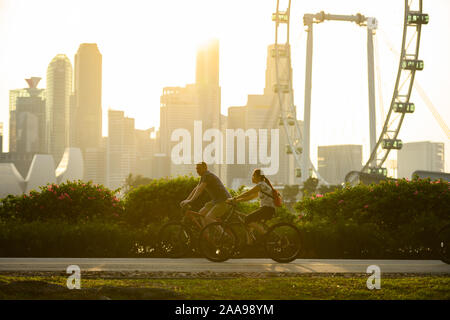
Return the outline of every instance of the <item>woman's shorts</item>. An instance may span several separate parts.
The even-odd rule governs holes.
[[[267,206],[263,206],[246,216],[245,221],[247,223],[255,222],[263,220],[268,220],[272,218],[275,214],[275,208]]]

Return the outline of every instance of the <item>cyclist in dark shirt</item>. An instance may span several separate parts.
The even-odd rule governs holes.
[[[231,196],[219,178],[214,174],[209,171],[205,162],[202,162],[196,165],[196,170],[201,178],[199,184],[195,187],[187,198],[179,204],[183,207],[196,199],[201,195],[204,190],[208,193],[212,200],[206,203],[199,213],[205,216],[205,224],[213,222],[225,213],[230,209],[230,205],[226,203],[226,200],[232,198]]]

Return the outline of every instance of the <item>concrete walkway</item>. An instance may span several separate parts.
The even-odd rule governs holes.
[[[445,273],[450,274],[450,266],[438,260],[356,260],[298,259],[288,264],[281,264],[268,259],[234,259],[219,263],[214,263],[204,259],[195,258],[189,259],[163,259],[141,258],[15,258],[0,258],[0,271],[43,271],[64,272],[69,265],[78,265],[82,271],[139,272],[255,272],[271,272],[276,273],[280,272],[299,273],[366,273],[367,267],[371,265],[378,265],[382,273]]]

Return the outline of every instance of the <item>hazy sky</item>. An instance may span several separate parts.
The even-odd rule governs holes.
[[[106,113],[108,108],[124,110],[128,116],[136,118],[136,126],[141,129],[159,125],[159,99],[164,86],[182,86],[194,82],[196,48],[200,43],[213,37],[220,39],[220,84],[222,88],[222,113],[226,115],[228,106],[246,105],[247,94],[263,93],[267,46],[274,42],[274,23],[270,20],[277,0],[170,0],[158,1],[130,0],[124,1],[102,0],[0,0],[0,122],[4,122],[6,134],[8,130],[8,93],[10,89],[27,87],[24,79],[35,75],[43,78],[39,87],[45,87],[45,77],[48,64],[57,53],[64,53],[73,61],[80,42],[96,42],[103,56],[103,89],[104,135],[106,135]],[[364,158],[368,155],[368,126],[366,30],[352,23],[328,22],[315,26],[312,113],[312,156],[314,163],[318,145],[339,144],[364,144]],[[404,0],[305,0],[299,1],[293,0],[291,31],[295,97],[299,118],[303,118],[304,81],[306,36],[302,22],[303,14],[322,11],[339,14],[362,14],[376,17],[379,21],[378,41],[380,73],[385,112],[390,102],[398,66],[398,57],[392,53],[386,43],[390,41],[396,51],[400,51]],[[425,70],[416,77],[447,124],[450,125],[450,0],[424,0],[424,10],[430,14],[430,23],[423,28],[420,56],[425,62]],[[416,112],[406,118],[399,137],[405,142],[429,140],[446,143],[446,171],[450,169],[450,143],[419,96],[414,92],[411,101],[416,102]]]

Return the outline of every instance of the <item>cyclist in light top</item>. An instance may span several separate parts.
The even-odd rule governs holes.
[[[263,220],[268,220],[272,218],[275,214],[275,206],[273,196],[273,187],[268,178],[263,175],[260,169],[255,169],[252,175],[252,182],[256,184],[253,188],[242,194],[232,199],[227,200],[226,202],[231,203],[232,201],[239,202],[248,201],[259,197],[260,203],[260,208],[246,216],[245,222],[252,228],[256,229],[262,233],[264,233],[263,227],[256,222]]]

